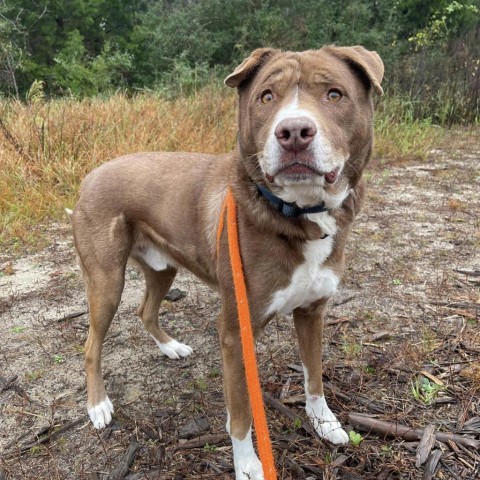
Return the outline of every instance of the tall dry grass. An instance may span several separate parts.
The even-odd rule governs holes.
[[[4,128],[0,133],[0,245],[31,243],[38,237],[38,230],[35,226],[49,220],[61,218],[65,207],[73,207],[81,180],[88,172],[101,163],[120,155],[138,151],[199,151],[213,153],[224,152],[233,149],[236,132],[235,109],[235,95],[229,91],[218,92],[212,87],[198,95],[169,101],[154,94],[142,94],[129,98],[122,94],[116,94],[106,99],[64,100],[31,103],[7,102],[0,103],[0,115]]]
[[[2,100],[0,106],[0,247],[5,248],[34,244],[41,236],[42,227],[49,221],[64,218],[64,208],[74,206],[81,179],[96,166],[117,156],[138,151],[196,151],[212,153],[226,152],[234,148],[236,131],[236,93],[223,87],[210,86],[189,97],[170,100],[155,93],[144,93],[131,97],[118,93],[107,98],[98,98],[81,100],[63,99],[44,101],[41,96],[26,103]],[[432,138],[431,129],[397,121],[393,108],[383,107],[377,122],[377,151],[386,156],[424,155]]]

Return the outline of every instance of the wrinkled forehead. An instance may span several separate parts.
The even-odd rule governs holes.
[[[336,84],[345,86],[355,83],[355,76],[352,70],[347,63],[325,52],[316,50],[318,51],[294,52],[283,52],[271,60],[266,66],[262,68],[254,83],[259,87],[264,86],[274,85],[278,88],[289,85],[296,84],[300,87],[317,84]]]

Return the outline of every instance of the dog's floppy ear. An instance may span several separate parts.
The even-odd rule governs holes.
[[[279,51],[271,48],[260,48],[253,51],[251,55],[242,62],[223,82],[228,86],[234,88],[238,87],[241,83],[249,78],[267,59]]]
[[[375,92],[379,95],[383,95],[383,90],[380,84],[383,78],[384,70],[384,65],[379,55],[374,51],[370,51],[361,46],[343,47],[332,47],[325,47],[328,52],[344,60],[353,64],[361,70],[366,76],[373,87]]]

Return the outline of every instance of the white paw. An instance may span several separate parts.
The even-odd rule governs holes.
[[[96,429],[100,429],[103,428],[110,423],[114,411],[113,406],[107,395],[104,400],[98,404],[94,406],[88,408],[88,413],[91,421]]]
[[[190,346],[180,343],[173,339],[166,343],[162,343],[155,340],[162,353],[172,359],[177,359],[181,357],[186,357],[192,354],[193,350]]]
[[[235,471],[235,476],[236,480],[264,480],[263,469],[261,464],[257,456],[254,454],[249,458],[244,458],[239,461],[234,461]]]
[[[251,435],[251,427],[243,440],[239,440],[232,436],[231,438],[232,442],[234,460],[235,474],[235,480],[264,480],[263,470],[262,465],[257,456],[254,450]]]
[[[322,422],[316,429],[319,436],[324,439],[337,445],[341,445],[349,442],[348,434],[342,427],[339,422]]]
[[[342,429],[341,425],[329,408],[327,404],[324,396],[308,396],[306,404],[306,411],[318,435],[334,444],[345,444],[349,442],[348,434]]]

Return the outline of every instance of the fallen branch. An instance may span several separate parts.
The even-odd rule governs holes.
[[[428,304],[438,306],[444,306],[448,308],[454,308],[475,309],[479,309],[480,311],[480,304],[475,303],[471,302],[456,302],[434,301],[429,301]]]
[[[303,468],[293,460],[287,457],[286,452],[287,451],[284,451],[282,456],[281,463],[284,463],[288,468],[293,475],[294,478],[304,478],[305,474]]]
[[[5,391],[11,389],[20,396],[26,400],[31,403],[31,399],[25,391],[20,385],[15,384],[16,380],[18,379],[18,375],[14,375],[9,378],[0,377],[0,393]]]
[[[74,312],[66,315],[62,317],[57,319],[57,322],[61,322],[73,319],[84,315],[88,313],[88,309],[84,311]]]
[[[205,435],[197,437],[182,443],[176,446],[173,450],[176,451],[185,449],[202,448],[206,445],[217,445],[227,443],[229,439],[229,435],[225,433],[226,434],[219,434]]]
[[[33,447],[40,445],[49,441],[55,438],[61,434],[76,426],[85,421],[85,417],[81,417],[69,423],[60,428],[49,433],[43,436],[43,431],[48,431],[48,427],[40,431],[37,435],[36,440],[26,443],[20,446],[20,455],[28,451]],[[8,455],[7,459],[8,458],[19,455],[17,450]],[[12,444],[9,444],[8,447],[12,447]]]
[[[336,306],[340,306],[345,304],[349,302],[355,298],[355,295],[350,296],[342,300],[340,300],[333,302],[333,305]]]
[[[332,385],[328,382],[324,382],[324,386],[325,386],[331,391],[333,396],[342,400],[347,403],[356,403],[360,404],[364,406],[370,410],[375,413],[385,413],[385,407],[367,398],[359,395],[355,395],[351,397],[347,395],[342,393]],[[297,404],[305,405],[306,399],[305,394],[298,394],[282,399],[282,404],[287,405],[299,405]]]
[[[0,377],[0,393],[7,390],[12,387],[13,383],[17,380],[18,376],[19,375],[15,375],[9,378]]]
[[[416,452],[416,461],[415,465],[418,468],[426,462],[435,443],[436,438],[435,435],[435,426],[430,424],[425,427],[424,431]]]
[[[107,478],[107,480],[123,480],[127,474],[135,458],[139,445],[134,437],[130,440],[130,444],[127,450],[120,460],[120,461]]]
[[[416,441],[421,439],[424,433],[424,429],[414,429],[397,423],[393,423],[379,420],[357,413],[349,413],[349,421],[364,431],[376,433],[399,438],[409,441]],[[458,444],[480,450],[480,441],[454,434],[439,432],[435,432],[435,439],[446,444],[449,440]]]
[[[422,480],[431,480],[435,477],[435,473],[438,465],[438,463],[442,455],[442,451],[440,450],[436,450],[431,453],[425,466],[425,471]]]
[[[359,395],[350,396],[343,393],[336,387],[329,382],[324,382],[324,387],[330,390],[333,395],[348,403],[358,403],[368,408],[372,411],[376,413],[385,413],[385,406],[366,397]],[[286,366],[295,371],[303,373],[303,367],[300,365],[291,363]],[[296,395],[294,400],[288,403],[302,403],[302,396]],[[305,398],[303,396],[303,403],[305,402]]]
[[[272,397],[268,394],[264,392],[264,399],[267,404],[275,409],[293,421],[298,420],[300,416],[291,409],[278,400]],[[317,437],[317,433],[310,423],[302,421],[302,428],[307,432],[314,437]]]
[[[480,277],[480,270],[470,270],[454,269],[455,272],[467,275],[468,276]]]
[[[339,391],[339,389],[329,382],[324,382],[324,386],[331,391],[332,395],[339,398],[348,403],[357,403],[362,405],[366,407],[370,410],[376,413],[385,413],[385,406],[368,398],[358,394],[354,394],[353,396],[347,395]]]
[[[338,318],[337,318],[325,321],[325,325],[332,326],[330,325],[335,325],[343,323],[345,323],[353,321],[353,318],[340,317]]]
[[[212,462],[208,460],[204,459],[202,459],[201,464],[209,468],[214,471],[214,473],[220,474],[224,473],[224,469],[223,471],[219,466]]]

